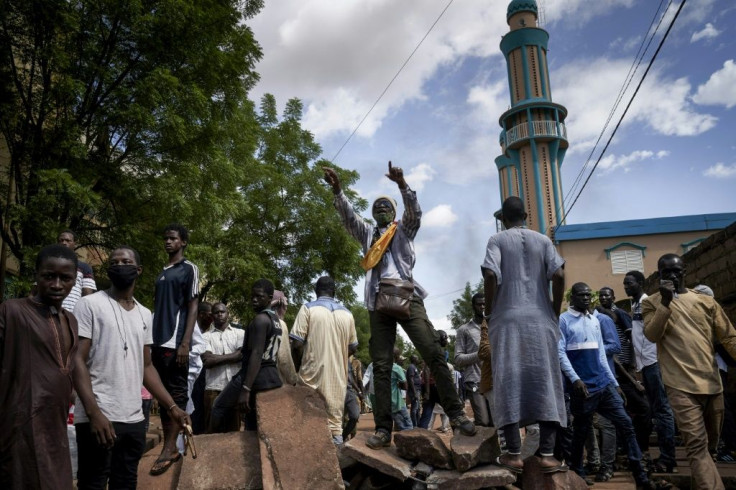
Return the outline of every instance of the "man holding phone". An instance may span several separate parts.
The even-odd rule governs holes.
[[[642,313],[644,320],[644,333],[649,340],[657,343],[663,381],[677,421],[678,427],[683,438],[691,469],[692,489],[723,489],[724,485],[709,451],[715,448],[718,442],[724,411],[723,388],[716,365],[714,342],[719,341],[731,356],[736,356],[736,331],[720,306],[712,297],[696,293],[684,286],[685,267],[682,258],[674,254],[665,254],[658,261],[660,280],[659,292],[642,301]]]

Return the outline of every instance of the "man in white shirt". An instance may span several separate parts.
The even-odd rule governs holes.
[[[657,345],[647,339],[644,335],[644,324],[642,312],[642,301],[648,296],[643,292],[644,276],[640,271],[628,271],[623,282],[624,289],[632,302],[632,341],[637,372],[641,372],[643,381],[651,411],[651,416],[654,420],[660,451],[660,457],[654,461],[654,470],[658,472],[666,472],[671,473],[673,468],[677,466],[675,455],[675,444],[674,439],[675,431],[674,418],[662,380],[657,357]]]
[[[206,381],[204,399],[204,410],[205,426],[209,429],[212,406],[217,397],[241,367],[242,354],[241,349],[243,345],[245,331],[231,326],[229,322],[229,315],[226,305],[222,303],[216,303],[212,308],[213,324],[203,335],[206,345],[205,352],[201,355],[206,371]],[[225,429],[227,432],[240,430],[240,417],[238,412],[234,410],[232,418],[227,424]]]
[[[162,412],[166,411],[179,429],[191,424],[188,415],[178,407],[163,385],[151,359],[152,329],[152,316],[150,311],[135,300],[133,293],[136,281],[142,270],[138,253],[130,247],[119,247],[110,255],[108,273],[112,285],[110,289],[82,297],[75,305],[74,314],[79,324],[79,349],[75,361],[74,384],[82,404],[77,404],[75,408],[76,433],[79,459],[78,489],[99,488],[136,488],[138,463],[145,449],[145,424],[140,395],[141,385],[145,386],[159,402]],[[177,455],[160,461],[159,468],[162,473],[181,458]]]

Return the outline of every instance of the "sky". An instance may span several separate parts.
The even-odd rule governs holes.
[[[257,101],[265,92],[275,95],[281,108],[289,98],[300,98],[304,105],[303,127],[313,133],[323,149],[323,157],[361,174],[355,189],[370,202],[385,192],[401,198],[396,186],[384,176],[389,159],[404,170],[407,183],[416,191],[423,211],[422,226],[415,240],[417,259],[413,277],[430,292],[424,304],[436,329],[450,329],[447,316],[466,283],[478,284],[487,240],[497,230],[493,214],[501,205],[496,158],[500,154],[498,117],[510,107],[506,63],[498,45],[508,31],[505,0],[281,0],[267,3],[262,12],[249,22],[265,54],[256,69],[262,78],[251,94]],[[736,211],[736,4],[731,0],[687,0],[669,35],[604,157],[566,219],[569,224]],[[563,194],[568,204],[576,194],[574,183],[600,135],[604,134],[588,168],[594,164],[680,3],[654,0],[539,0],[541,26],[550,33],[548,57],[553,100],[569,109],[566,122],[570,146],[562,166]],[[656,34],[606,131],[602,132],[639,51],[652,33]],[[353,137],[345,143],[385,89],[385,92]],[[355,289],[362,298],[362,281]]]

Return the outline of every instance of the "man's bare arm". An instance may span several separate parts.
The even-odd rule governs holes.
[[[486,317],[490,316],[497,292],[497,279],[495,273],[489,269],[483,268],[484,284],[484,294],[485,302],[484,313]]]
[[[564,296],[565,283],[564,270],[562,266],[552,275],[552,307],[555,315],[559,317]]]

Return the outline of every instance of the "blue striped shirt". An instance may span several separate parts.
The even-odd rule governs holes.
[[[604,344],[598,319],[589,313],[583,313],[570,309],[560,315],[559,322],[561,334],[558,346],[558,352],[562,371],[572,384],[580,378],[585,384],[589,393],[594,393],[603,389],[613,382],[615,386],[619,386],[608,365]]]

